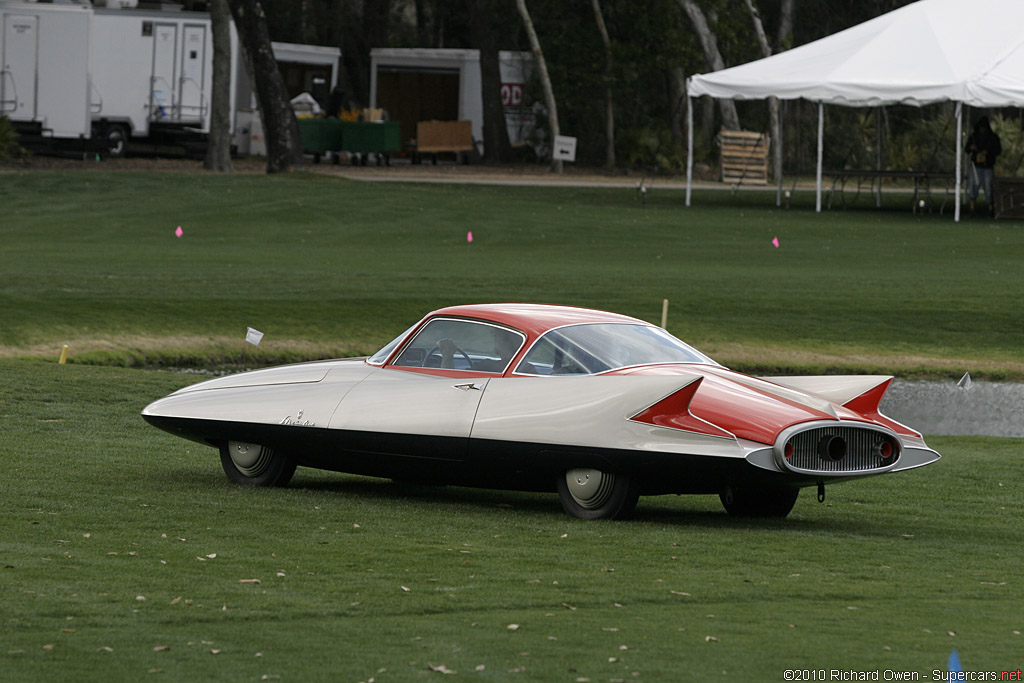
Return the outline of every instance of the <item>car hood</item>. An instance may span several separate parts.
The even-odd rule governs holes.
[[[177,390],[173,395],[210,390],[271,385],[314,383],[323,380],[332,369],[343,365],[362,364],[363,358],[310,362],[243,372],[200,382]]]

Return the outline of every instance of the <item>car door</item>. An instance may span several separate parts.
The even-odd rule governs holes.
[[[348,432],[348,441],[361,451],[414,458],[428,458],[444,460],[464,460],[467,454],[468,440],[479,403],[488,382],[488,378],[472,377],[455,378],[406,371],[389,366],[372,373],[345,396],[331,420],[330,427]]]

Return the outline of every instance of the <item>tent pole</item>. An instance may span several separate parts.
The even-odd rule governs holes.
[[[955,195],[954,222],[960,222],[961,193],[960,186],[961,173],[962,137],[962,102],[957,102],[955,107],[956,121],[956,140],[955,187]]]
[[[818,134],[817,157],[816,186],[816,212],[821,213],[822,197],[822,171],[823,149],[823,128],[824,124],[823,115],[823,102],[818,102]]]
[[[774,154],[775,170],[777,178],[777,189],[776,206],[781,208],[782,204],[783,180],[782,165],[783,167],[783,139],[782,134],[783,130],[784,100],[779,99],[778,104],[777,128],[772,132],[775,136]]]
[[[685,204],[686,208],[691,205],[691,191],[692,179],[693,157],[693,144],[694,140],[693,127],[693,103],[691,95],[687,94],[687,119],[688,141],[687,166]]]
[[[882,128],[882,107],[876,107],[876,112],[875,116],[876,122],[876,161],[877,181],[876,208],[881,208],[882,202],[882,178],[881,174],[882,168],[882,145],[883,141]]]

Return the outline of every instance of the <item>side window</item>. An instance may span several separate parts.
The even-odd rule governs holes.
[[[608,366],[600,361],[582,346],[569,339],[557,329],[544,335],[533,347],[516,369],[517,373],[541,375],[581,375],[592,374],[606,370]]]
[[[392,365],[396,366],[450,369],[502,373],[526,339],[521,333],[495,325],[464,320],[439,318],[428,322],[408,344]]]

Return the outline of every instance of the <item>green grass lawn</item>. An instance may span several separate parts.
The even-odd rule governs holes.
[[[146,403],[190,381],[178,373],[0,359],[0,447],[6,472],[0,480],[0,605],[0,669],[3,680],[196,680],[409,681],[437,676],[439,666],[474,680],[782,680],[785,669],[899,670],[926,673],[943,668],[955,647],[966,670],[1016,670],[1024,643],[1020,475],[1022,439],[931,438],[944,460],[921,470],[829,487],[824,505],[807,489],[787,520],[743,521],[727,517],[714,496],[643,498],[632,522],[591,523],[566,517],[554,495],[415,486],[300,469],[290,488],[252,490],[228,484],[214,451],[147,427],[137,414]]]
[[[1017,222],[952,221],[949,215],[912,215],[902,194],[889,199],[890,208],[814,213],[803,194],[791,211],[775,209],[771,193],[697,192],[691,209],[683,206],[683,192],[655,188],[642,205],[631,189],[368,183],[304,174],[279,176],[86,172],[5,173],[0,184],[0,355],[54,358],[67,342],[73,362],[176,364],[256,363],[371,352],[433,308],[456,303],[514,300],[584,305],[660,321],[662,299],[671,300],[668,329],[728,365],[752,371],[838,371],[1024,377],[1019,348],[1024,322],[1024,226]],[[267,334],[259,350],[243,343],[247,325]]]
[[[479,680],[585,681],[782,680],[785,669],[893,670],[931,676],[956,648],[966,671],[1017,670],[1022,646],[1021,439],[928,438],[944,458],[928,468],[829,487],[824,505],[807,489],[787,520],[761,521],[729,519],[714,496],[643,498],[632,522],[591,523],[567,517],[554,495],[415,486],[303,469],[286,489],[252,490],[228,484],[214,451],[151,428],[138,417],[143,405],[193,380],[185,374],[108,366],[253,364],[372,352],[431,309],[454,303],[519,300],[594,306],[658,322],[663,298],[671,301],[668,329],[726,364],[750,371],[829,371],[1022,378],[1024,225],[911,214],[902,195],[885,210],[813,212],[802,194],[792,210],[777,210],[767,193],[699,192],[688,210],[681,192],[654,189],[642,205],[632,190],[361,183],[303,174],[274,176],[98,172],[0,174],[0,639],[0,680],[190,680],[410,681],[452,673]],[[267,334],[258,349],[243,342],[247,325]],[[55,364],[62,344],[70,345],[70,365]]]

